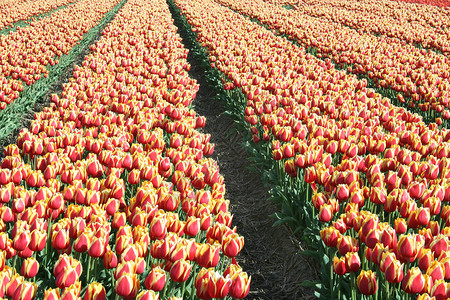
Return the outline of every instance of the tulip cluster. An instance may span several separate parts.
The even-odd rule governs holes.
[[[119,3],[119,0],[104,0],[95,3],[91,1],[83,0],[56,12],[47,17],[34,21],[28,26],[17,30],[7,35],[0,35],[0,80],[1,84],[0,93],[0,110],[5,109],[7,105],[17,99],[23,90],[25,85],[31,85],[43,76],[47,77],[49,73],[48,66],[52,66],[58,63],[58,59],[64,54],[68,54],[73,47],[81,40],[82,36],[99,23],[106,13]]]
[[[331,60],[342,68],[346,68],[347,72],[370,78],[378,87],[390,90],[392,99],[396,99],[398,103],[424,113],[427,118],[440,123],[450,118],[450,113],[448,109],[450,83],[448,79],[450,72],[449,58],[436,52],[418,48],[401,40],[384,36],[377,36],[320,18],[312,17],[299,10],[287,10],[281,7],[259,0],[254,0],[250,3],[245,1],[218,0],[218,2],[259,21],[282,34],[286,35],[297,42],[303,47],[315,50],[319,58],[327,58]]]
[[[450,45],[447,34],[442,29],[442,27],[449,27],[450,20],[445,9],[433,6],[428,6],[411,4],[407,4],[400,2],[393,2],[389,0],[367,1],[348,1],[334,0],[320,1],[310,0],[305,2],[307,5],[300,5],[296,7],[298,11],[313,17],[344,25],[370,34],[381,35],[405,41],[409,44],[418,44],[425,48],[429,48],[438,50],[447,56],[450,54]],[[400,14],[403,18],[397,18]]]
[[[66,5],[75,2],[74,0],[39,0],[37,1],[2,1],[2,4],[0,6],[0,30],[12,26],[17,22],[27,20],[31,17],[42,14],[50,12],[58,7]]]
[[[366,82],[334,69],[330,60],[320,61],[305,51],[213,1],[198,1],[176,0],[176,4],[197,36],[197,42],[207,49],[211,65],[222,73],[223,87],[235,101],[241,101],[246,122],[258,153],[268,153],[267,159],[271,159],[279,171],[285,171],[278,186],[284,192],[299,188],[306,193],[305,202],[291,200],[294,191],[284,198],[290,200],[283,205],[302,211],[302,204],[310,207],[314,218],[321,222],[320,236],[327,253],[332,258],[331,269],[338,276],[350,277],[361,293],[368,295],[378,293],[389,299],[393,288],[400,286],[404,293],[429,295],[440,298],[446,285],[444,281],[450,274],[447,270],[450,218],[450,206],[446,205],[450,198],[448,141],[450,137],[448,129],[439,130],[436,123],[425,125],[419,116],[391,104],[389,100],[366,88]],[[313,195],[307,197],[311,188]]]
[[[0,224],[3,231],[0,235],[0,281],[0,296],[29,295],[12,299],[32,299],[41,292],[43,299],[78,299],[85,289],[84,299],[109,299],[115,296],[127,299],[159,299],[197,296],[203,299],[231,297],[243,298],[248,294],[251,278],[237,265],[235,258],[244,246],[244,240],[231,225],[233,217],[228,210],[229,200],[225,199],[225,184],[217,162],[207,157],[215,151],[209,135],[201,132],[206,120],[190,108],[199,86],[188,74],[187,50],[183,47],[166,2],[162,0],[152,2],[133,0],[126,3],[115,18],[103,31],[100,40],[91,46],[91,51],[80,66],[74,66],[73,77],[63,87],[61,95],[52,94],[52,104],[37,114],[29,129],[22,129],[16,143],[5,147],[0,173]],[[36,285],[24,279],[46,276],[45,270],[53,275],[56,289]],[[21,276],[14,270],[21,266]]]
[[[431,5],[441,7],[448,7],[450,6],[450,2],[447,0],[399,0],[400,2],[413,3],[420,5]]]

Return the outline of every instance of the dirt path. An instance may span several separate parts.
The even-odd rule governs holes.
[[[196,79],[200,85],[200,89],[194,102],[196,112],[207,118],[204,132],[211,134],[211,141],[216,144],[213,158],[218,162],[221,172],[225,178],[227,197],[230,201],[230,210],[234,215],[233,226],[237,226],[238,233],[245,237],[245,245],[237,260],[244,270],[252,276],[251,290],[247,299],[314,299],[313,290],[298,287],[299,283],[305,280],[313,280],[317,278],[317,267],[311,259],[300,254],[303,246],[292,234],[290,230],[284,226],[271,227],[275,221],[268,216],[277,211],[276,205],[268,201],[268,190],[264,185],[259,174],[251,172],[248,168],[251,164],[245,151],[242,147],[242,136],[235,130],[233,120],[224,113],[225,111],[221,103],[213,99],[215,95],[213,89],[209,88],[199,61],[192,55],[191,51],[187,59],[191,65],[190,76]],[[184,39],[184,46],[189,49],[189,43]],[[183,31],[179,29],[179,34],[184,38]],[[180,27],[179,23],[175,22],[176,26]]]

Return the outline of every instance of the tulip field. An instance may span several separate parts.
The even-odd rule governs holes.
[[[246,270],[252,248],[246,249],[243,242],[264,237],[264,228],[255,228],[256,235],[247,235],[253,222],[233,222],[240,212],[225,184],[249,185],[221,173],[222,156],[205,127],[210,120],[199,114],[198,92],[204,83],[211,89],[211,100],[225,109],[240,137],[253,171],[268,189],[267,197],[277,206],[274,214],[259,216],[260,206],[250,208],[257,218],[271,219],[270,225],[289,228],[292,239],[300,238],[307,249],[293,255],[313,256],[318,277],[295,282],[295,288],[313,291],[303,298],[340,299],[450,299],[450,78],[450,11],[446,0],[361,0],[50,0],[0,0],[0,206],[0,299],[278,299],[268,291],[257,294],[265,274],[254,274]],[[193,76],[191,60],[201,72],[201,83]],[[273,270],[282,282],[286,270]],[[232,167],[237,169],[246,163],[237,158]],[[292,255],[281,252],[275,244],[272,255]],[[225,128],[213,132],[226,136]],[[256,264],[269,263],[263,256]],[[281,297],[296,299],[297,294]]]

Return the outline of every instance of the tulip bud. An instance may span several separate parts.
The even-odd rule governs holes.
[[[377,289],[377,283],[375,275],[371,270],[368,271],[362,270],[360,274],[358,275],[357,280],[357,285],[360,292],[365,295],[372,295],[376,293]]]
[[[71,266],[69,266],[61,272],[56,276],[56,286],[60,288],[65,288],[70,286],[76,282],[78,280],[79,276],[77,273],[76,269]]]
[[[106,239],[102,238],[93,237],[89,246],[88,253],[91,257],[102,257],[106,250],[105,244],[105,240]]]
[[[12,297],[13,300],[32,299],[36,297],[38,287],[36,283],[33,282],[23,281],[17,287]]]
[[[12,275],[9,282],[8,282],[4,288],[7,296],[12,298],[14,295],[18,287],[24,280],[24,278],[16,273],[17,274]]]
[[[397,249],[400,256],[405,258],[414,260],[417,256],[421,247],[420,248],[420,243],[418,243],[415,236],[411,235],[407,234],[409,235],[401,235],[397,245]]]
[[[158,294],[151,290],[145,290],[141,292],[136,296],[136,300],[159,300],[159,294]]]
[[[361,261],[359,257],[358,253],[354,252],[347,252],[345,255],[345,260],[346,268],[348,272],[354,272],[356,273],[359,269],[361,265]]]
[[[157,217],[153,218],[150,224],[150,235],[152,239],[163,239],[167,233],[167,219],[165,215],[164,215]]]
[[[402,289],[407,293],[411,294],[415,294],[420,292],[423,290],[425,283],[425,279],[419,268],[413,267],[407,271],[407,275],[403,278],[402,283]]]
[[[404,234],[406,232],[407,228],[407,227],[405,219],[401,218],[397,218],[395,221],[395,230],[397,234]]]
[[[164,271],[158,266],[155,267],[154,266],[145,280],[145,285],[147,289],[155,291],[160,291],[164,288],[166,281],[166,275]]]
[[[442,262],[433,260],[434,261],[431,261],[430,265],[426,271],[426,274],[430,276],[433,280],[433,281],[437,280],[441,280],[444,279],[445,275],[445,268],[443,263]]]
[[[137,276],[134,272],[133,274],[128,273],[124,273],[116,280],[115,290],[118,295],[129,298],[135,298],[139,290],[139,279],[138,281]]]
[[[86,300],[106,300],[106,291],[102,284],[97,282],[93,282],[88,285],[83,299]]]
[[[190,274],[191,269],[192,267],[189,262],[183,259],[181,259],[174,262],[170,270],[170,275],[171,279],[177,282],[183,282],[187,280]]]
[[[218,273],[216,272],[212,272],[211,275],[208,286],[209,296],[212,298],[225,298],[228,294],[232,282],[229,277],[226,278],[222,276]]]
[[[231,278],[232,282],[230,287],[229,294],[232,298],[240,299],[245,298],[248,294],[250,289],[251,275],[249,278],[246,272],[238,272],[240,273],[235,273]]]
[[[31,278],[37,275],[39,268],[39,264],[37,260],[33,257],[26,258],[23,262],[21,270],[21,274],[26,278]]]
[[[344,235],[339,238],[337,245],[338,250],[341,255],[345,255],[348,252],[356,252],[359,244],[357,240],[349,236],[344,236]]]
[[[334,227],[330,226],[328,227],[326,227],[321,230],[320,233],[322,240],[327,247],[336,247],[338,242],[338,240],[341,236],[340,232]]]
[[[319,220],[322,222],[329,222],[333,217],[333,209],[331,205],[327,204],[323,204],[320,208],[319,213]]]
[[[70,242],[69,233],[66,229],[60,229],[62,230],[54,231],[52,233],[52,240],[51,240],[53,248],[57,249],[55,250],[60,250],[65,249],[68,247]]]
[[[184,229],[185,234],[192,237],[196,236],[197,234],[200,230],[200,219],[193,216],[189,216],[187,220]]]
[[[442,252],[446,252],[448,249],[448,237],[444,235],[440,234],[441,235],[436,236],[430,244],[429,247],[434,253],[435,258],[440,256]]]
[[[335,256],[333,259],[333,271],[338,275],[343,275],[347,273],[347,270],[345,257],[341,257],[339,258]]]
[[[244,237],[240,236],[236,233],[233,233],[223,238],[222,245],[222,249],[224,254],[229,258],[237,256],[237,255],[242,249],[244,245]]]
[[[201,244],[201,246],[196,254],[196,260],[199,265],[206,268],[214,267],[218,264],[220,257],[220,247],[219,245]]]
[[[59,288],[55,289],[50,288],[50,289],[44,291],[44,300],[59,300],[60,298]]]
[[[103,256],[103,264],[106,269],[112,269],[116,267],[118,262],[115,252],[109,250],[105,252]]]

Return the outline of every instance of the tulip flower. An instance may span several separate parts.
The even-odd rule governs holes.
[[[24,282],[24,278],[21,276],[17,274],[14,274],[10,279],[10,280],[6,285],[4,288],[5,289],[5,293],[7,296],[12,298],[20,284]]]
[[[244,237],[234,233],[231,234],[223,238],[222,245],[222,249],[224,254],[228,257],[235,257],[242,249],[244,245]]]
[[[395,260],[390,264],[388,265],[385,271],[385,277],[388,282],[393,283],[398,283],[402,281],[404,277],[403,268],[403,264],[401,264],[399,260]]]
[[[416,237],[412,235],[401,235],[398,242],[397,246],[398,252],[402,257],[409,259],[415,259],[419,253],[421,246],[419,242],[417,242]]]
[[[376,293],[377,291],[377,283],[375,275],[371,270],[366,271],[362,270],[360,274],[358,275],[357,280],[357,285],[360,292],[365,295],[372,295]]]
[[[26,278],[30,278],[34,277],[38,273],[39,267],[39,263],[34,257],[30,257],[26,259],[23,262],[21,270],[21,274]]]
[[[414,267],[407,271],[407,275],[403,278],[402,283],[402,288],[406,293],[413,294],[420,292],[424,287],[425,281],[424,277],[419,268]]]
[[[151,290],[145,290],[141,292],[136,296],[136,300],[158,300],[160,295]]]
[[[322,222],[328,222],[332,219],[333,215],[333,209],[331,205],[327,204],[323,204],[320,208],[319,213],[319,220]]]
[[[248,294],[250,289],[251,277],[251,275],[249,278],[246,272],[239,272],[234,274],[231,278],[232,283],[231,284],[229,292],[229,295],[234,298],[239,299],[245,298]]]
[[[358,254],[354,252],[348,252],[345,254],[345,258],[346,270],[349,272],[356,272],[359,270],[361,263],[360,259]]]
[[[338,275],[344,275],[346,272],[347,274],[347,269],[345,257],[341,257],[339,258],[335,256],[333,259],[333,271]]]
[[[12,297],[12,299],[16,300],[23,299],[34,299],[36,296],[38,287],[36,283],[33,282],[23,281],[17,287]]]
[[[210,298],[225,298],[227,295],[229,291],[232,281],[229,277],[226,277],[226,278],[222,276],[216,272],[212,272],[209,282],[208,289]]]
[[[320,232],[320,233],[322,240],[327,247],[336,247],[339,239],[341,235],[339,231],[336,228],[332,227],[324,227]]]
[[[106,291],[102,284],[95,282],[93,282],[88,285],[83,299],[85,300],[96,299],[106,299]]]
[[[44,291],[44,300],[56,300],[60,299],[60,296],[59,289],[54,289],[50,288],[50,289]]]
[[[126,298],[135,298],[139,290],[139,280],[137,280],[136,274],[124,273],[116,280],[115,290],[117,294]]]
[[[196,254],[196,260],[199,265],[206,268],[213,267],[215,267],[218,263],[220,258],[219,256],[220,246],[218,245],[201,244],[201,246]]]
[[[164,288],[166,281],[166,275],[164,271],[158,266],[157,266],[152,268],[152,269],[148,275],[145,280],[145,285],[147,289],[155,291],[160,291]]]
[[[183,282],[187,280],[190,274],[192,266],[186,260],[182,259],[180,260],[175,261],[170,270],[170,275],[171,279],[177,282]]]
[[[439,261],[433,261],[435,260],[431,261],[430,265],[426,271],[426,274],[430,276],[431,277],[433,281],[438,280],[443,280],[445,276],[445,268],[443,263]]]

